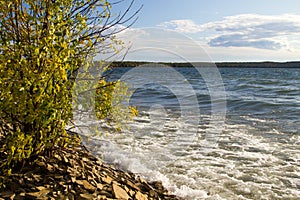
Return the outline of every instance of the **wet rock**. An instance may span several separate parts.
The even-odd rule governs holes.
[[[146,183],[136,183],[136,184],[139,189],[139,191],[146,192],[154,189],[148,184]]]
[[[149,196],[153,198],[157,198],[158,197],[157,193],[153,190],[150,190],[149,192]]]
[[[160,191],[163,191],[164,189],[164,188],[161,181],[156,181],[151,183],[154,187],[156,189]]]

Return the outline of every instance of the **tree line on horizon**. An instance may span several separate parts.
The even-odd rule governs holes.
[[[137,61],[115,61],[110,64],[113,67],[137,67],[146,64],[156,63],[172,67],[206,67],[216,66],[222,68],[300,68],[300,61],[282,62],[215,62],[217,63],[209,62],[190,62],[192,63],[186,62],[157,62]]]

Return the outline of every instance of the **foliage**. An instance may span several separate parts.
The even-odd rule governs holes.
[[[107,82],[105,78],[98,81],[97,86],[95,98],[95,107],[96,115],[98,119],[105,119],[105,121],[109,123],[111,122],[115,122],[115,128],[118,130],[123,127],[122,122],[127,121],[138,115],[138,112],[135,107],[131,106],[126,106],[129,100],[128,97],[132,94],[129,90],[129,86],[124,83],[119,81],[111,82]],[[123,104],[125,100],[125,105]]]
[[[138,11],[126,18],[133,2],[129,6],[125,12],[113,17],[111,13],[112,4],[104,0],[0,0],[0,116],[0,139],[1,150],[0,155],[1,159],[0,163],[1,173],[10,173],[13,167],[17,164],[54,148],[61,148],[74,141],[67,133],[65,129],[71,117],[71,90],[79,68],[90,66],[88,60],[98,52],[115,52],[121,43],[114,35],[124,29],[116,29],[117,25],[135,22],[134,17]],[[103,95],[107,92],[112,90],[106,90]]]

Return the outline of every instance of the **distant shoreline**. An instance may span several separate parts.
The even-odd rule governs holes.
[[[111,67],[135,67],[146,64],[160,64],[169,66],[174,67],[209,67],[216,66],[219,68],[300,68],[300,61],[282,62],[215,62],[217,63],[209,62],[190,62],[192,63],[185,62],[187,63],[179,62],[156,62],[136,61],[115,61],[111,63]]]

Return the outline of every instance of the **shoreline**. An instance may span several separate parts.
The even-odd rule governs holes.
[[[69,147],[65,149],[58,149],[54,155],[50,157],[46,156],[40,156],[34,163],[24,166],[17,172],[12,174],[6,188],[0,190],[0,199],[82,199],[134,199],[139,200],[156,199],[179,200],[182,198],[170,194],[163,186],[161,181],[149,182],[133,173],[120,170],[112,165],[99,160],[83,148],[79,147]]]
[[[111,67],[113,68],[122,67],[136,67],[141,65],[150,64],[159,64],[168,66],[173,67],[195,67],[193,66],[200,67],[215,67],[215,66],[219,68],[300,68],[300,61],[278,62],[268,62],[270,61],[262,62],[189,62],[158,62],[138,61],[115,61],[111,63]],[[95,61],[96,64],[99,61]]]

